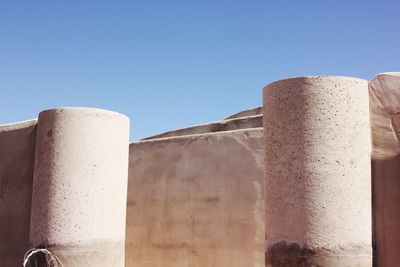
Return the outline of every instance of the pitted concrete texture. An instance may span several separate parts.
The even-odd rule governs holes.
[[[0,266],[15,267],[20,267],[25,253],[29,247],[29,229],[31,202],[31,197],[33,170],[33,166],[35,150],[36,132],[36,120],[0,126],[0,227]]]
[[[304,266],[372,266],[371,229],[371,195],[370,140],[368,82],[360,79],[342,77],[301,77],[274,82],[264,89],[264,130],[266,182],[266,233],[267,265],[276,267],[289,266],[294,262],[304,262]],[[273,260],[286,255],[286,259]],[[275,244],[288,244],[280,247]]]
[[[242,129],[253,128],[257,128],[262,127],[262,115],[256,115],[252,116],[244,117],[228,119],[216,122],[212,122],[207,124],[199,125],[172,131],[149,137],[142,140],[145,140],[172,137],[188,135],[209,133],[214,132],[229,131]]]
[[[131,144],[130,152],[126,253],[126,267],[163,267],[167,266],[180,267],[264,267],[264,190],[263,167],[263,128],[251,129],[143,141]]]
[[[375,76],[369,84],[371,106],[371,123],[373,147],[372,160],[372,174],[373,196],[374,219],[375,261],[377,266],[384,267],[398,266],[400,263],[400,236],[399,232],[400,226],[400,145],[399,141],[400,123],[400,73],[383,73]]]
[[[129,119],[121,114],[98,109],[84,108],[61,108],[43,111],[39,114],[34,172],[30,236],[30,246],[34,248],[47,247],[59,257],[65,266],[81,267],[90,265],[102,267],[117,266],[124,266],[125,224],[127,189],[129,134]]]

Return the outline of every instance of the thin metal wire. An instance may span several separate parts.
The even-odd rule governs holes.
[[[27,251],[24,256],[23,267],[29,267],[28,263],[29,265],[30,260],[35,254],[42,253],[45,255],[46,263],[47,266],[45,267],[56,267],[61,266],[59,267],[64,267],[63,263],[61,261],[57,256],[52,254],[49,250],[45,249],[31,249]]]

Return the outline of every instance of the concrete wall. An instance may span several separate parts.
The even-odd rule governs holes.
[[[30,217],[33,167],[35,151],[36,121],[32,120],[15,124],[0,126],[0,266],[14,267],[18,267],[22,266],[22,259],[29,246],[29,237]]]
[[[127,266],[264,266],[264,194],[262,158],[262,128],[233,131],[228,130],[261,126],[262,114],[212,123],[187,131],[186,129],[173,131],[171,135],[184,135],[191,132],[219,132],[207,134],[158,139],[135,143],[130,146],[130,174],[127,231]],[[40,165],[37,171],[44,172],[66,165],[66,161],[49,160],[35,159],[37,124],[36,119],[32,121],[0,126],[0,251],[1,263],[7,266],[21,266],[24,254],[29,249],[31,217],[32,182],[35,162]],[[40,135],[43,140],[50,140],[47,148],[39,154],[46,158],[55,151],[58,158],[64,148],[52,148],[59,143],[71,142],[63,137],[58,141],[51,141],[58,133],[63,136],[73,129],[63,129],[65,123],[51,127],[51,131],[44,126],[52,119],[42,119],[42,128],[46,130]],[[65,171],[51,178],[48,185],[66,173]],[[51,250],[60,256],[64,251],[55,251],[53,246]],[[60,116],[56,116],[58,121],[65,110],[60,108]],[[88,135],[85,131],[80,132],[80,136]]]
[[[180,267],[264,267],[264,196],[262,128],[151,140],[131,144],[130,149],[127,224],[126,267],[163,267],[167,266]]]
[[[370,165],[362,167],[357,161],[365,162],[370,144],[365,142],[369,130],[358,128],[361,122],[354,126],[354,113],[352,101],[365,109],[366,95],[351,90],[340,81],[331,81],[327,85],[313,80],[290,85],[299,98],[291,94],[284,95],[289,85],[284,85],[279,93],[273,93],[267,97],[277,98],[268,105],[271,115],[264,118],[265,126],[276,132],[264,140],[262,126],[262,107],[240,112],[221,121],[164,133],[130,145],[129,186],[127,222],[126,263],[128,267],[164,266],[183,267],[264,266],[264,222],[278,230],[270,233],[279,234],[278,229],[296,229],[299,239],[268,235],[274,246],[284,239],[302,245],[300,253],[330,253],[330,259],[341,259],[364,249],[367,245],[364,255],[370,266],[369,235],[371,223],[365,192],[369,189],[369,178],[363,179],[369,171]],[[378,266],[395,266],[399,261],[400,238],[397,232],[400,226],[399,198],[400,150],[400,118],[399,73],[380,74],[370,83],[372,127],[372,170],[375,247],[374,259]],[[32,187],[36,141],[36,120],[0,126],[0,266],[20,266],[24,254],[29,246]],[[277,176],[266,185],[272,199],[278,195],[284,198],[279,204],[266,209],[275,216],[264,216],[263,147],[266,143],[268,152],[267,170]],[[304,191],[299,190],[299,184],[291,182],[297,166],[302,166],[305,175],[300,175]],[[348,245],[342,247],[343,239],[354,246],[355,250],[348,250]],[[293,200],[294,192],[305,199],[288,203]],[[300,215],[288,218],[289,210]],[[312,91],[302,90],[308,86],[315,87]],[[358,87],[366,82],[354,80]],[[283,174],[288,185],[283,187]],[[329,246],[333,242],[339,241],[335,247]],[[338,153],[347,148],[346,154]],[[360,145],[360,137],[366,145]],[[338,90],[338,95],[330,95]],[[341,172],[346,179],[339,177]]]

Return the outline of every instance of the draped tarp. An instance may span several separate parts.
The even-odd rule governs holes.
[[[369,85],[370,99],[370,109],[372,136],[372,172],[374,228],[375,260],[378,266],[383,267],[398,266],[400,262],[400,184],[400,94],[400,73],[383,73],[375,76],[371,81]]]

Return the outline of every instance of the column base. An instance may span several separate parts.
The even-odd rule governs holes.
[[[268,247],[266,254],[266,267],[294,267],[292,266],[300,267],[372,267],[372,249],[367,249],[361,245],[346,249],[346,248],[337,249],[315,248],[294,242],[281,241]]]
[[[63,245],[52,245],[44,247],[53,254],[51,255],[57,256],[64,266],[83,267],[91,266],[102,267],[123,267],[125,259],[124,242],[116,243],[118,242],[97,242],[92,244],[82,245],[75,244]],[[44,256],[41,252],[32,257],[28,263],[39,262],[39,265],[34,267],[48,267],[43,260]],[[43,248],[44,246],[39,247]]]

